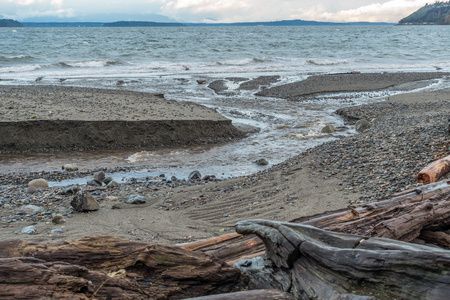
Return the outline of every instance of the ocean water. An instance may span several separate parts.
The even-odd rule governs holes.
[[[108,151],[26,155],[1,155],[0,160],[0,172],[54,170],[66,163],[76,163],[81,167],[108,167],[118,165],[145,167],[143,174],[149,172],[171,174],[182,177],[193,169],[225,177],[254,173],[262,168],[252,163],[256,159],[264,156],[273,165],[320,143],[355,133],[351,127],[345,127],[342,120],[332,113],[340,107],[382,101],[390,95],[401,91],[385,91],[323,95],[302,103],[254,96],[255,91],[240,91],[236,83],[228,81],[229,95],[217,95],[205,85],[198,85],[197,80],[206,78],[207,82],[230,77],[255,78],[259,76],[278,75],[281,80],[276,85],[302,80],[311,75],[355,71],[365,72],[430,71],[440,70],[450,72],[450,52],[448,48],[449,26],[321,26],[317,27],[222,27],[148,28],[0,28],[0,84],[33,84],[96,87],[164,93],[167,99],[181,101],[192,101],[214,108],[237,123],[251,125],[261,129],[259,133],[240,141],[226,145],[175,149],[144,149],[140,151]],[[323,135],[320,131],[325,124],[332,124],[340,128],[334,136]],[[442,81],[429,81],[425,89],[442,88],[450,83]]]

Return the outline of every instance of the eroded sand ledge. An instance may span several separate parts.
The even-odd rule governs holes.
[[[150,148],[155,147],[220,143],[243,137],[244,133],[233,126],[231,121],[213,110],[194,103],[169,101],[160,94],[154,94],[116,90],[68,87],[44,86],[1,86],[0,91],[1,106],[0,113],[0,153],[39,152],[134,148],[141,147]]]

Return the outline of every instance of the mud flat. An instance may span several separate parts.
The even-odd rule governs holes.
[[[69,87],[43,86],[0,86],[0,153],[39,152],[133,148],[190,145],[220,143],[243,137],[244,133],[234,127],[231,121],[213,110],[190,102],[167,101],[162,94],[153,94],[116,90]]]

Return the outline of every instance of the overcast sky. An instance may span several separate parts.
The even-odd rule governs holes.
[[[379,22],[397,22],[422,6],[427,3],[434,3],[435,0],[322,0],[0,0],[0,14],[5,18],[20,20],[27,18],[48,16],[67,17],[83,17],[93,14],[110,14],[114,13],[127,14],[136,14],[147,13],[164,15],[178,21],[193,22],[204,22],[210,20],[214,20],[218,22],[267,21],[298,19],[321,21],[346,22],[362,21]]]

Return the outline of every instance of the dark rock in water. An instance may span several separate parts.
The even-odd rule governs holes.
[[[189,182],[190,181],[194,181],[201,180],[201,174],[198,170],[194,170],[196,171],[191,172],[188,177]]]
[[[209,181],[211,178],[211,176],[209,175],[207,175],[203,177],[202,180],[205,181]]]
[[[326,126],[322,128],[321,132],[323,133],[327,133],[328,134],[332,133],[336,131],[336,128],[332,125],[326,125]]]
[[[358,132],[362,132],[369,128],[370,128],[370,124],[367,120],[363,119],[362,119],[358,121],[357,121],[355,125]]]
[[[176,176],[172,176],[171,179],[172,182],[174,182],[178,181],[178,178]]]
[[[111,177],[106,177],[103,181],[104,184],[107,185],[112,181],[113,181],[113,178]]]
[[[93,179],[89,181],[88,180],[87,185],[92,186],[102,186],[102,182],[97,180],[98,179]]]
[[[84,190],[80,190],[74,197],[70,203],[76,212],[86,212],[99,210],[99,205],[98,203],[93,196],[86,191]]]
[[[266,159],[262,158],[258,159],[253,163],[256,163],[258,165],[265,166],[263,165],[268,165],[269,163]]]
[[[130,195],[126,197],[125,202],[125,203],[130,204],[142,204],[146,203],[146,198],[144,196],[140,195]]]
[[[105,179],[105,173],[102,171],[99,172],[94,175],[94,179],[95,179],[100,182],[103,182]]]

